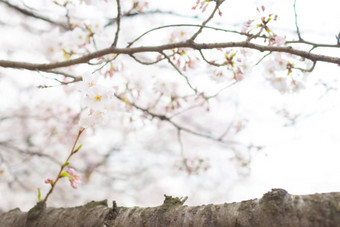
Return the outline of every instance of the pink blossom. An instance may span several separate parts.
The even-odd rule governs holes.
[[[107,120],[105,112],[99,111],[95,111],[91,109],[89,111],[85,111],[81,114],[79,122],[79,126],[80,126],[83,128],[90,128],[96,126],[94,125],[103,124]]]
[[[242,71],[239,67],[236,72],[234,74],[234,79],[237,81],[242,81],[244,78],[244,76]]]
[[[242,35],[243,34],[246,34],[249,28],[249,26],[248,25],[244,25],[241,30]]]
[[[279,46],[284,45],[286,41],[284,37],[280,36],[275,36],[275,43]]]
[[[107,105],[109,100],[109,96],[107,91],[105,87],[98,85],[97,85],[88,89],[84,100],[85,105],[90,108],[97,110],[101,110],[105,109],[106,105]]]
[[[66,171],[69,175],[68,176],[71,186],[75,189],[77,189],[79,184],[81,183],[81,177],[74,172],[76,171],[72,168],[70,168]]]
[[[97,75],[93,75],[90,73],[84,73],[82,76],[82,81],[79,85],[79,90],[81,90],[83,92],[87,92],[88,89],[94,87],[97,83],[99,76]]]
[[[245,33],[244,34],[248,32],[253,21],[254,20],[248,20],[245,25],[244,24],[241,30],[241,33]]]
[[[160,54],[159,54],[156,59],[158,61],[160,61],[162,59],[162,55]]]
[[[195,10],[199,4],[200,2],[200,0],[197,0],[196,3],[196,5],[191,8],[194,10]]]
[[[210,0],[204,0],[200,1],[202,0],[197,0],[196,3],[196,5],[191,8],[194,10],[199,6],[200,6],[199,9],[201,9],[203,13],[204,12],[205,12],[209,4]],[[221,14],[220,11],[219,14]]]
[[[49,177],[45,179],[44,183],[48,184],[53,180],[51,179],[53,178]]]
[[[277,89],[279,92],[284,93],[288,93],[290,91],[289,84],[287,77],[271,77],[267,79],[269,80],[269,81],[275,89]]]

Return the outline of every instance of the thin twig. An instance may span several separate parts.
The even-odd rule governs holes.
[[[266,54],[262,57],[261,58],[255,65],[255,66],[259,64],[261,63],[259,62],[261,62],[268,56],[273,52],[270,52]]]
[[[183,159],[183,164],[189,174],[191,171],[190,167],[188,165],[187,158],[185,158],[184,149],[183,142],[181,138],[181,130],[179,129],[177,129],[177,140],[179,144],[180,148],[180,152]]]
[[[7,142],[0,142],[0,146],[5,147],[14,151],[19,152],[19,153],[28,155],[33,156],[37,156],[46,158],[53,162],[57,164],[60,164],[54,157],[48,154],[43,153],[41,152],[26,150],[21,149],[12,145]]]
[[[194,92],[196,95],[198,92],[199,91],[195,88],[194,88],[189,79],[182,71],[178,68],[166,54],[162,52],[162,54],[174,68],[186,81],[187,84]]]
[[[312,72],[314,69],[316,65],[316,61],[313,61],[313,65],[308,69],[298,68],[299,67],[294,67],[292,68],[297,69],[303,72]]]
[[[51,187],[50,189],[43,200],[40,202],[45,203],[50,195],[53,191],[56,185],[56,184],[62,176],[61,175],[63,171],[66,166],[66,165],[62,164],[59,172],[57,176],[51,185]],[[78,141],[82,133],[85,129],[83,128],[81,129],[80,129],[77,136],[70,153],[68,157],[64,163],[67,163],[73,155],[77,152],[76,147]]]
[[[239,82],[237,81],[235,81],[231,83],[222,88],[217,92],[213,95],[205,97],[207,98],[205,99],[211,99],[216,97],[225,90],[233,86]]]
[[[132,54],[130,55],[129,56],[135,60],[137,62],[144,65],[152,65],[158,63],[166,58],[161,58],[151,62],[146,62],[139,59]]]
[[[207,60],[202,51],[203,50],[199,50],[199,52],[203,60],[208,64],[214,66],[219,67],[227,65],[227,63],[223,63],[221,64],[217,63]]]
[[[66,81],[68,82],[62,81],[56,78],[52,78],[41,75],[45,78],[57,81],[60,84],[58,85],[42,85],[38,87],[41,88],[50,88],[60,86],[66,85],[78,82],[82,80],[82,77],[78,76],[78,77],[71,75],[70,74],[59,71],[52,71],[46,70],[48,71],[40,71],[46,73],[51,73],[59,75],[61,75],[67,78],[71,78],[73,80],[71,81]],[[39,73],[41,72],[39,71],[38,71]]]
[[[146,35],[154,31],[167,28],[180,27],[202,27],[202,25],[194,24],[169,24],[171,25],[166,25],[154,28],[147,31],[142,34],[136,38],[136,39],[129,43],[128,47],[132,46],[132,45]],[[238,31],[233,30],[229,30],[215,27],[211,26],[206,26],[205,24],[204,28],[205,28],[218,31],[222,31],[228,33],[233,33],[238,34],[244,36],[250,37],[252,35],[248,34],[242,33]],[[260,38],[262,38],[261,36]]]
[[[198,104],[194,105],[191,106],[187,108],[182,110],[182,111],[177,112],[170,116],[169,118],[173,118],[180,115],[184,114],[186,112],[202,106],[203,106],[203,104],[208,100],[204,100],[204,101]]]
[[[300,31],[297,20],[296,5],[296,0],[294,0],[293,9],[294,7],[295,22],[296,29],[298,37],[300,41],[303,41],[303,39],[302,39]]]
[[[339,45],[335,44],[323,44],[315,43],[310,41],[302,40],[296,40],[294,41],[287,41],[286,44],[302,44],[311,45],[312,47],[310,51],[309,52],[314,49],[317,48],[323,47],[328,48],[339,48]]]
[[[20,6],[13,5],[13,4],[9,2],[4,0],[0,0],[0,2],[4,3],[5,4],[9,7],[27,16],[29,16],[37,19],[42,20],[51,24],[56,25],[66,30],[70,30],[70,27],[62,23],[54,21],[46,17],[39,15],[35,14],[32,12],[25,9],[18,7]]]
[[[189,39],[192,43],[202,31],[203,29],[206,25],[214,16],[219,7],[224,1],[225,0],[216,0],[216,4],[214,9],[212,13],[210,15],[202,24],[199,29],[199,30]]]
[[[112,45],[110,46],[112,47],[116,47],[117,45],[120,29],[121,19],[121,11],[120,0],[116,0],[117,8],[117,15],[116,19],[117,23],[117,29],[115,35],[114,41]]]
[[[133,12],[129,11],[120,16],[122,17],[120,18],[130,17],[139,16],[155,14],[162,14],[176,16],[183,18],[187,18],[198,19],[200,18],[197,16],[191,16],[183,14],[176,13],[171,11],[151,10],[149,11],[137,12]],[[117,22],[117,18],[113,18],[109,20],[109,22],[104,26],[106,27],[111,25]]]
[[[80,81],[81,79],[81,77],[79,77],[72,75],[68,73],[63,72],[61,71],[47,70],[42,72],[56,74],[61,75],[68,78],[72,78],[74,82],[75,81]]]
[[[119,100],[123,102],[128,105],[132,106],[137,109],[145,113],[153,118],[156,118],[162,121],[166,121],[178,130],[200,137],[215,141],[223,144],[232,145],[237,145],[241,143],[235,142],[237,141],[224,140],[217,138],[214,137],[210,135],[200,133],[190,129],[182,126],[176,123],[168,117],[165,115],[154,113],[152,112],[148,109],[141,107],[134,103],[130,102],[116,94],[113,95]]]
[[[7,182],[8,185],[11,189],[12,185],[12,182],[15,181],[18,185],[19,183],[19,186],[26,190],[31,190],[22,182],[24,181],[21,181],[17,175],[12,169],[12,165],[9,164],[0,153],[0,156],[1,164],[3,164],[7,166],[7,172],[11,174],[14,179],[11,181]]]

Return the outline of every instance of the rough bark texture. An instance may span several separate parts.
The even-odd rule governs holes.
[[[157,207],[145,208],[136,207],[132,208],[118,207],[114,201],[112,208],[109,208],[106,201],[96,202],[92,202],[80,207],[70,208],[46,208],[44,204],[38,204],[28,212],[21,212],[18,208],[5,213],[0,214],[0,226],[34,226],[38,227],[55,226],[116,226],[136,227],[143,226],[157,227],[168,226],[202,227],[215,226],[235,226],[239,227],[244,226],[268,226],[272,227],[277,226],[320,226],[324,227],[328,226],[333,227],[340,226],[340,192],[308,195],[290,195],[285,190],[279,189],[273,189],[272,191],[264,194],[262,198],[235,203],[228,203],[216,205],[211,204],[191,207],[183,205],[185,201],[178,198],[166,197],[163,205]]]

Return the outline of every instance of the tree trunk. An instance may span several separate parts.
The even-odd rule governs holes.
[[[113,226],[117,227],[121,226],[132,227],[153,226],[157,227],[168,226],[198,227],[221,226],[252,226],[268,226],[272,227],[277,226],[320,226],[324,227],[328,226],[333,227],[340,226],[340,192],[308,195],[290,195],[285,190],[279,189],[274,189],[267,193],[260,199],[256,199],[234,203],[228,203],[216,205],[211,204],[191,207],[183,205],[186,199],[173,198],[170,196],[165,196],[165,201],[161,206],[148,208],[133,207],[133,208],[117,207],[114,200],[112,208],[107,207],[107,201],[91,202],[83,206],[72,208],[46,208],[45,204],[39,203],[28,212],[21,212],[19,208],[0,214],[0,226],[33,226],[37,227],[58,226],[101,226]]]

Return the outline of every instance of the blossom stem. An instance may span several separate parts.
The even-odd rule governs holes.
[[[53,191],[55,187],[56,184],[61,177],[61,175],[63,171],[66,166],[67,165],[62,164],[59,172],[53,183],[52,182],[51,187],[50,189],[43,200],[40,202],[45,203],[50,195]],[[70,153],[65,162],[63,163],[67,163],[69,161],[73,154],[74,154],[78,151],[76,149],[75,151],[76,145],[82,133],[85,129],[86,128],[81,128],[79,131],[72,148]]]

